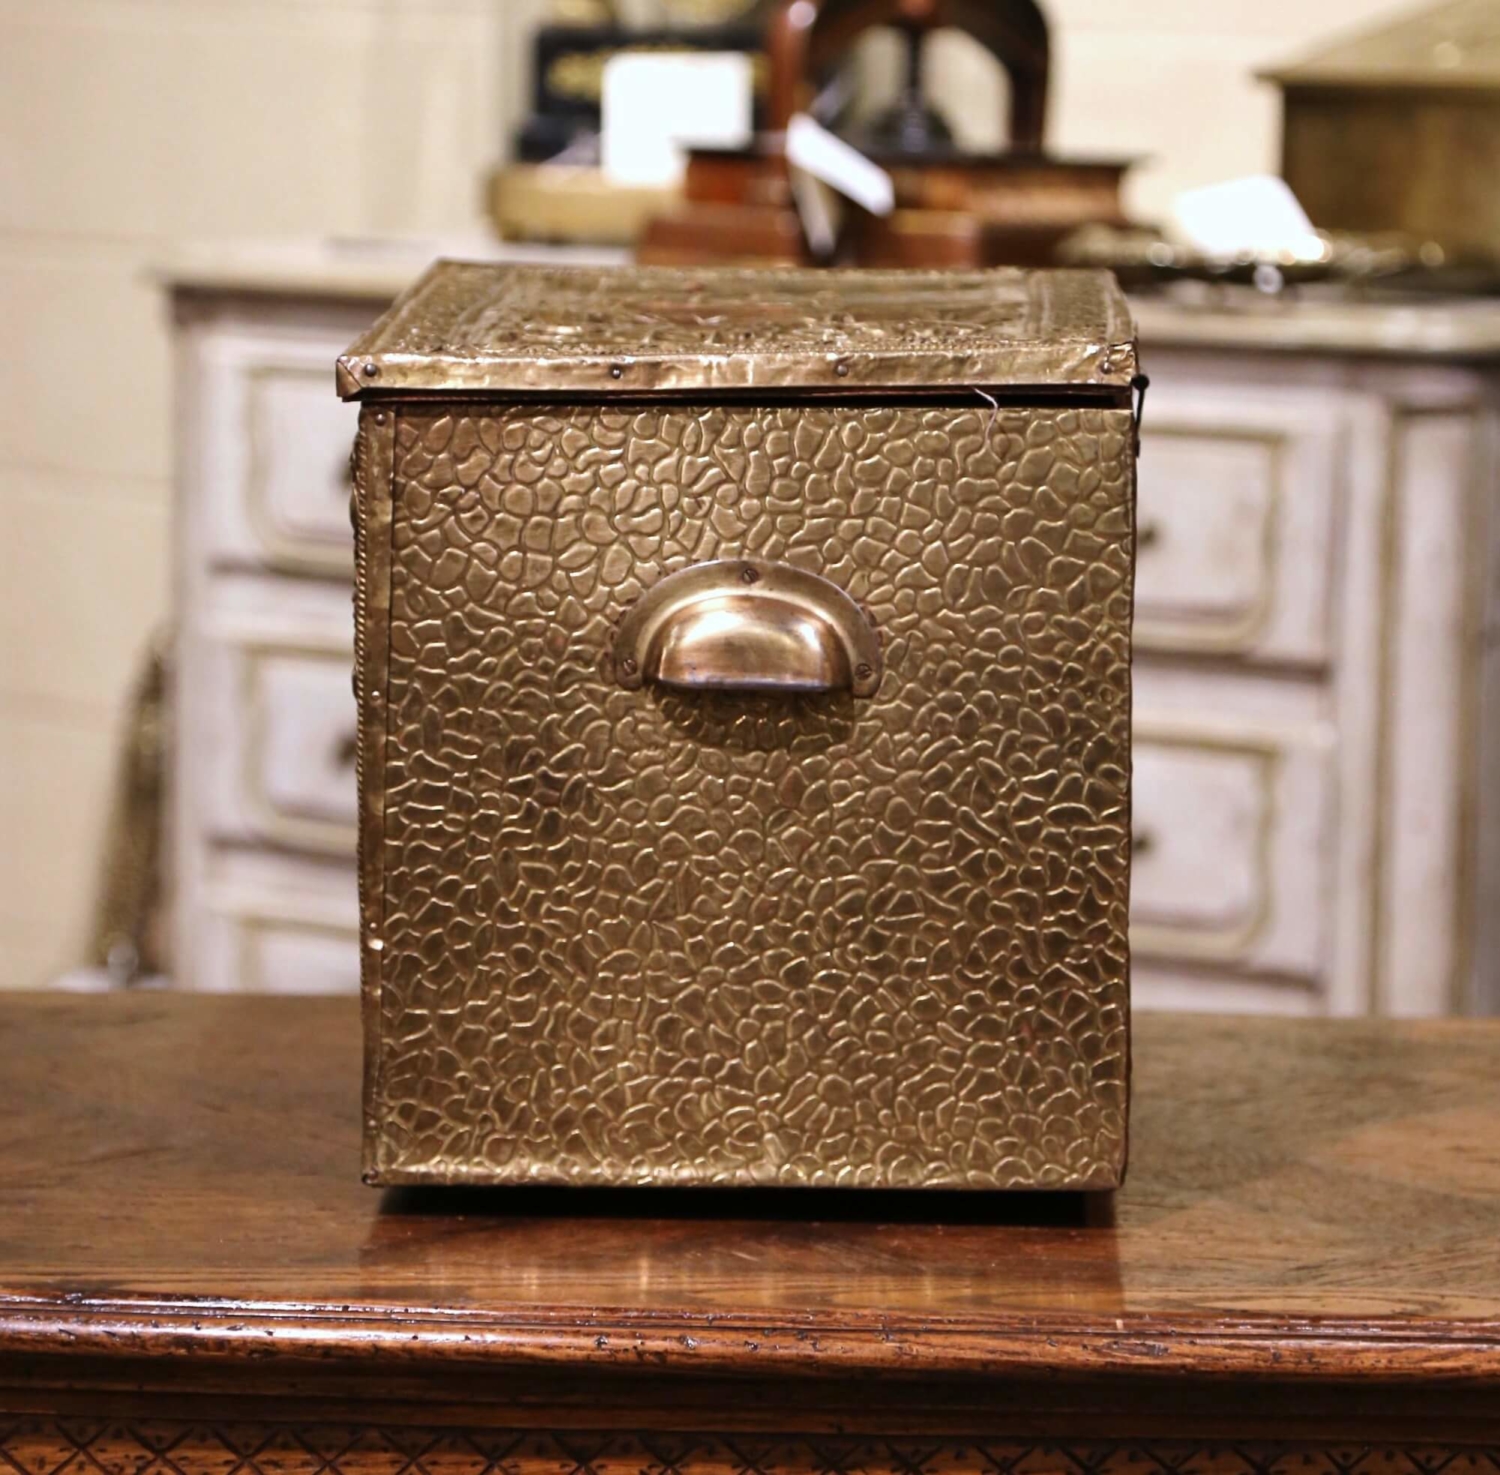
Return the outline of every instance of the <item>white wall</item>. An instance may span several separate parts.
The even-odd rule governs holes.
[[[182,238],[398,233],[466,234],[480,227],[480,183],[522,94],[522,32],[541,0],[0,0],[0,524],[0,987],[36,985],[77,959],[85,939],[122,700],[147,638],[169,609],[170,420],[167,321],[147,268]],[[1376,0],[1217,0],[1051,0],[1058,55],[1052,138],[1062,150],[1147,156],[1131,195],[1135,209],[1157,215],[1176,188],[1275,164],[1275,98],[1249,80],[1252,71],[1333,30],[1390,9]],[[994,84],[971,57],[945,60],[946,91],[976,117],[995,115]]]

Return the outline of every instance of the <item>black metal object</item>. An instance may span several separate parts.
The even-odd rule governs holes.
[[[541,26],[532,41],[532,111],[516,135],[514,156],[519,162],[539,163],[596,142],[601,126],[602,79],[605,65],[614,55],[635,51],[743,52],[759,59],[764,42],[761,25],[738,23],[680,29],[633,30],[618,26]],[[760,78],[765,63],[757,62],[756,127],[763,125]]]

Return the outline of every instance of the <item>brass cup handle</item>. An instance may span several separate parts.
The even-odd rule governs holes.
[[[618,626],[613,645],[614,676],[621,686],[635,690],[648,680],[688,690],[737,690],[794,694],[848,689],[856,696],[872,695],[882,675],[879,635],[850,595],[821,577],[782,563],[740,559],[697,564],[661,579],[632,605]]]

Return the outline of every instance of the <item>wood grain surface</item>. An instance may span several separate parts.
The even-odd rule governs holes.
[[[55,1416],[237,1416],[564,1429],[754,1430],[960,1434],[1348,1439],[1500,1440],[1500,1028],[1480,1023],[1319,1022],[1149,1016],[1138,1018],[1131,1169],[1116,1196],[374,1191],[359,1183],[359,1029],[354,1001],[132,995],[95,998],[0,996],[0,1409]]]

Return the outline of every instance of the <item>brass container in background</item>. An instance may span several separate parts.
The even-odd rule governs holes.
[[[1117,287],[1104,273],[602,272],[439,263],[338,364],[341,393],[364,401],[356,456],[366,1179],[376,1182],[1109,1189],[1124,1172],[1127,1109],[1130,640],[1134,542],[1133,330]]]
[[[1494,0],[1459,0],[1339,42],[1292,66],[1263,74],[1284,93],[1283,174],[1317,228],[1324,230],[1375,234],[1398,231],[1441,246],[1451,260],[1500,261],[1500,5]]]

